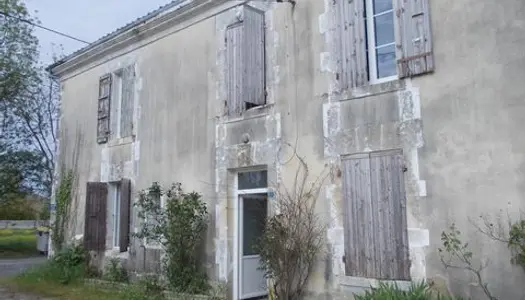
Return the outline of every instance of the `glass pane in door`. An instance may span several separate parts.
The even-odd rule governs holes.
[[[262,236],[267,216],[267,198],[266,194],[250,195],[242,196],[241,223],[241,268],[240,274],[241,278],[240,299],[249,299],[256,297],[267,295],[267,286],[264,271],[260,269],[260,257],[257,250],[257,244]]]

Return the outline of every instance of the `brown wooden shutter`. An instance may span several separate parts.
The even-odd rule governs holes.
[[[87,185],[86,195],[85,218],[84,241],[85,248],[88,250],[99,251],[105,250],[106,246],[106,226],[107,204],[107,200],[108,188],[106,183],[98,182],[88,182]]]
[[[391,150],[371,153],[353,157],[343,162],[344,173],[343,189],[345,201],[345,248],[346,274],[352,276],[392,280],[410,280],[410,267],[406,213],[406,202],[403,172],[403,156],[400,150]]]
[[[226,46],[227,64],[226,68],[227,74],[227,101],[228,115],[240,115],[244,109],[243,96],[243,87],[244,83],[243,72],[243,63],[242,46],[244,42],[244,36],[243,23],[239,22],[228,27],[226,31]]]
[[[131,206],[130,208],[131,200],[131,181],[128,179],[122,179],[120,183],[120,222],[119,226],[120,232],[119,236],[120,238],[119,243],[120,251],[123,252],[127,251],[130,239],[129,237],[130,233],[130,215]]]
[[[332,0],[333,19],[335,20],[335,37],[336,45],[334,54],[337,59],[337,68],[338,80],[342,89],[347,89],[362,86],[368,84],[368,68],[366,48],[365,12],[364,1],[358,0]]]
[[[265,92],[265,34],[264,13],[249,6],[244,6],[244,18],[245,42],[243,45],[245,66],[243,67],[245,75],[244,88],[244,101],[255,106],[264,105],[266,101]]]
[[[110,133],[110,117],[112,85],[112,78],[111,74],[106,74],[100,78],[99,83],[98,111],[97,116],[97,142],[100,144],[105,143],[108,141]]]
[[[122,76],[122,97],[121,101],[120,136],[123,137],[127,137],[132,135],[133,125],[134,98],[135,90],[135,71],[134,64],[123,69]]]
[[[431,72],[434,70],[434,61],[432,49],[432,43],[429,12],[430,13],[428,0],[397,0],[398,7],[396,12],[398,25],[399,39],[397,47],[400,48],[398,60],[398,73],[400,78],[411,77]]]

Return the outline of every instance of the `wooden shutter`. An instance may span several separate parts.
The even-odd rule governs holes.
[[[345,231],[345,252],[346,276],[367,277],[375,272],[376,255],[375,250],[375,234],[376,228],[374,227],[373,216],[374,209],[371,197],[371,187],[370,160],[368,154],[361,157],[356,157],[343,161],[344,174],[343,193],[345,201],[344,221]]]
[[[394,150],[370,153],[354,157],[343,162],[344,173],[343,189],[345,201],[345,248],[346,274],[352,276],[392,280],[410,280],[410,266],[406,214],[406,202],[403,172],[403,157],[401,151]]]
[[[97,116],[97,142],[100,144],[108,142],[110,131],[110,117],[112,86],[112,78],[111,74],[106,74],[100,78],[99,83],[98,111]]]
[[[133,125],[134,100],[135,88],[135,73],[134,64],[123,69],[122,78],[122,96],[121,100],[120,137],[127,137],[132,135]]]
[[[240,115],[244,108],[242,91],[243,93],[243,71],[242,64],[243,66],[242,46],[244,42],[244,32],[242,23],[238,23],[228,27],[226,31],[226,45],[227,65],[226,69],[227,71],[227,101],[228,115]]]
[[[428,0],[397,0],[398,9],[396,13],[398,26],[399,38],[397,47],[401,49],[398,52],[398,73],[400,78],[410,77],[434,71],[434,62],[432,48],[432,43],[429,12],[429,5]]]
[[[245,64],[243,68],[245,75],[244,88],[245,102],[254,106],[264,105],[266,101],[265,92],[265,36],[264,13],[249,6],[244,6],[244,28],[245,32],[244,55],[244,60]]]
[[[375,222],[376,232],[376,249],[381,250],[377,257],[379,266],[376,270],[375,278],[381,279],[402,280],[409,280],[410,276],[409,272],[410,266],[409,260],[408,241],[406,214],[406,202],[403,171],[403,159],[401,151],[390,151],[386,152],[376,152],[371,154],[371,169],[372,197],[373,201],[376,206]]]
[[[237,23],[230,25],[226,30],[226,50],[227,64],[226,68],[227,90],[227,106],[229,115],[240,115],[246,109],[251,107],[265,104],[266,99],[265,92],[265,39],[264,14],[256,9],[246,6],[244,7],[242,20]]]
[[[333,18],[335,21],[335,46],[334,53],[337,60],[337,78],[342,89],[354,88],[368,84],[368,69],[366,47],[365,12],[364,1],[360,0],[332,0],[332,6]]]
[[[85,248],[88,250],[101,251],[105,250],[106,246],[106,227],[107,199],[108,189],[106,183],[96,182],[88,182],[87,185],[86,195],[85,218],[84,241]]]
[[[120,231],[119,236],[119,243],[120,251],[123,252],[127,251],[130,239],[129,240],[130,228],[130,220],[131,190],[131,181],[128,179],[122,179],[120,183],[120,222],[119,227]]]

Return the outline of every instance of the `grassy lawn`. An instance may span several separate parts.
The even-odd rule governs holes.
[[[63,269],[54,267],[52,264],[48,263],[28,271],[23,274],[16,277],[0,281],[0,285],[4,286],[13,292],[27,293],[55,299],[72,300],[158,300],[159,298],[146,297],[142,292],[135,287],[131,287],[127,291],[111,290],[84,284],[83,280],[84,276],[82,271],[78,268]],[[71,281],[66,284],[62,282],[64,272],[69,272],[71,276]]]
[[[11,258],[15,257],[30,256],[38,255],[38,252],[36,248],[36,233],[34,229],[0,229],[0,258]]]

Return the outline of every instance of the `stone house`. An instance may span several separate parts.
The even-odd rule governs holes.
[[[483,274],[499,299],[521,299],[525,294],[520,286],[525,277],[521,268],[511,265],[509,249],[478,232],[469,220],[485,214],[492,216],[508,211],[514,218],[525,205],[525,140],[518,137],[525,120],[525,86],[521,82],[525,74],[525,2],[518,0],[501,1],[475,0],[321,0],[269,1],[179,0],[171,3],[119,29],[49,67],[62,83],[59,163],[75,170],[79,176],[70,236],[83,234],[87,245],[105,257],[122,257],[135,272],[152,272],[158,268],[160,249],[129,236],[141,224],[132,205],[138,192],[157,180],[163,185],[181,181],[186,189],[198,191],[207,202],[212,219],[207,238],[205,265],[211,279],[227,283],[229,299],[247,299],[265,294],[255,253],[244,253],[243,217],[264,218],[263,213],[245,210],[254,200],[272,204],[275,186],[291,184],[297,165],[288,159],[296,154],[304,158],[312,175],[329,171],[316,207],[327,224],[325,253],[319,260],[308,287],[312,299],[343,299],[382,280],[403,283],[425,279],[472,299],[484,299],[469,273],[443,268],[438,255],[441,232],[454,222],[474,251],[475,263],[491,261]]]

